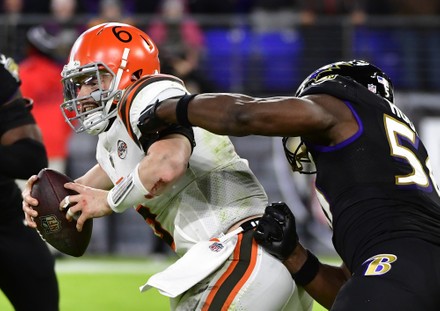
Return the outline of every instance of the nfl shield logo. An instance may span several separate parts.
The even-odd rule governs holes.
[[[41,223],[44,230],[46,234],[55,233],[61,230],[61,221],[59,221],[55,215],[46,215],[48,216],[41,217]]]
[[[209,249],[214,252],[219,252],[224,248],[223,244],[218,242],[215,242],[209,246]]]
[[[127,153],[127,145],[124,141],[120,140],[118,140],[117,145],[117,153],[119,158],[124,159],[126,157]]]

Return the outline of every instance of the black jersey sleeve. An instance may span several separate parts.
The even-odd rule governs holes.
[[[26,179],[48,165],[46,151],[44,145],[40,142],[27,137],[9,145],[0,145],[0,174],[11,179]],[[20,98],[7,105],[0,107],[0,137],[10,130],[24,125],[35,124],[35,120],[30,112],[32,105],[27,99]]]
[[[46,150],[44,146],[41,142],[29,138],[25,138],[17,141],[10,145],[0,145],[0,174],[11,179],[27,179],[32,175],[37,173],[48,165]]]

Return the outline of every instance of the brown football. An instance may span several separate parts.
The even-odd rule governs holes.
[[[63,253],[76,257],[82,256],[86,250],[90,241],[93,227],[93,220],[90,219],[85,222],[82,232],[78,232],[76,228],[76,220],[68,221],[66,218],[66,209],[60,212],[59,207],[60,202],[68,195],[73,195],[77,192],[64,188],[64,184],[73,180],[71,178],[57,171],[46,168],[40,171],[38,175],[38,179],[34,184],[32,188],[31,195],[39,201],[39,205],[33,208],[38,212],[38,216],[34,219],[37,225],[37,229],[44,240],[58,250]]]

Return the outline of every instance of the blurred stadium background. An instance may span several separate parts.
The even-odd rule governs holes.
[[[330,1],[340,4],[336,11],[327,12],[318,3],[323,4],[327,1],[274,0],[270,1],[244,0],[213,1],[209,0],[187,0],[178,18],[166,17],[160,6],[166,2],[175,2],[181,0],[103,0],[99,1],[73,0],[2,0],[0,15],[0,51],[14,57],[21,62],[29,58],[29,43],[61,66],[65,62],[70,44],[80,32],[89,26],[104,21],[120,21],[133,23],[148,33],[155,21],[171,36],[159,44],[163,72],[179,75],[194,92],[229,91],[261,96],[293,94],[301,81],[313,70],[327,63],[344,59],[360,58],[371,62],[382,68],[394,81],[398,106],[414,120],[431,154],[434,172],[440,172],[439,116],[440,68],[440,4],[438,0],[400,1],[393,0],[373,1]],[[305,244],[321,256],[335,256],[331,243],[331,235],[311,190],[312,176],[291,175],[284,157],[280,139],[257,137],[232,138],[240,154],[249,160],[250,165],[266,189],[271,201],[287,201],[297,217],[300,236]],[[93,237],[85,257],[102,256],[130,256],[144,258],[170,258],[170,252],[153,234],[134,210],[95,221]],[[96,138],[81,134],[66,136],[64,143],[66,150],[62,168],[72,177],[77,177],[93,164]],[[180,75],[175,60],[187,57],[197,51],[190,74]],[[40,79],[29,83],[38,83],[44,94],[45,72],[41,70]],[[29,37],[30,29],[40,25],[46,31]],[[45,119],[38,122],[48,122],[58,111],[57,107]],[[192,27],[181,26],[189,21]],[[69,259],[59,255],[59,261]]]

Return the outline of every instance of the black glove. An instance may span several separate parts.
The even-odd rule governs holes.
[[[287,205],[283,202],[276,203],[273,203],[267,206],[264,214],[260,220],[258,225],[254,233],[255,240],[267,251],[274,256],[281,260],[287,259],[297,245],[299,239],[296,230],[295,217]]]
[[[147,107],[141,112],[137,125],[140,130],[144,135],[156,133],[168,127],[170,125],[161,119],[156,115],[156,111],[162,102],[160,103],[158,99],[155,104]]]

